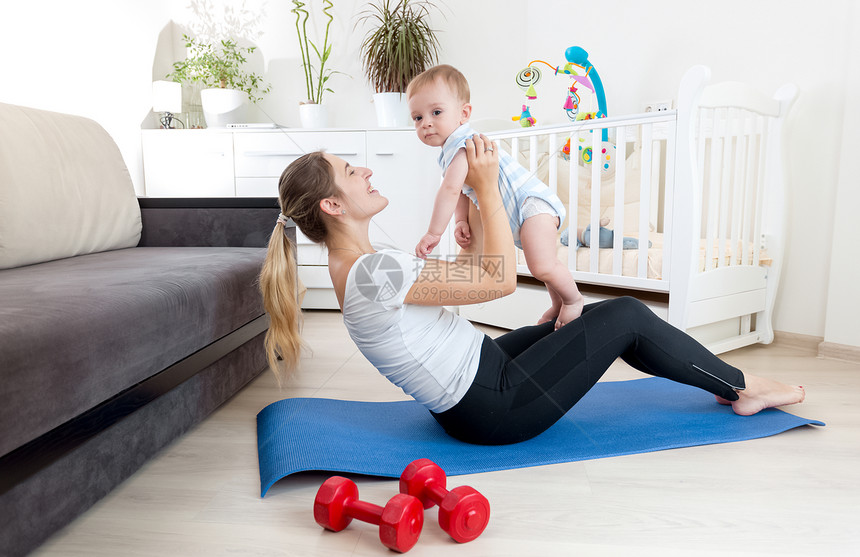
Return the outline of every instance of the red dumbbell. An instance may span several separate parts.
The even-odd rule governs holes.
[[[337,532],[343,530],[354,519],[378,525],[380,539],[386,547],[399,552],[406,552],[414,546],[418,539],[423,526],[424,508],[418,499],[410,495],[396,494],[384,507],[358,500],[358,488],[354,482],[344,477],[334,476],[324,482],[318,491],[314,504],[314,517],[317,523],[329,530]]]
[[[449,491],[446,488],[446,474],[437,464],[426,458],[416,460],[409,464],[400,476],[400,493],[416,496],[427,509],[436,504],[440,506],[438,520],[441,528],[457,542],[464,543],[475,539],[482,533],[489,521],[490,509],[488,500],[474,488],[467,486],[456,487]]]

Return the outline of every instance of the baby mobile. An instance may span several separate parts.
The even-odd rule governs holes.
[[[568,75],[571,79],[571,83],[567,90],[563,108],[568,119],[573,122],[580,120],[606,117],[607,113],[605,95],[602,82],[596,68],[588,61],[588,53],[579,46],[571,46],[565,52],[566,63],[562,66],[554,66],[542,60],[534,60],[516,74],[516,84],[525,94],[528,101],[534,100],[538,97],[535,87],[541,80],[543,74],[537,64],[542,64],[548,67],[557,75]],[[603,171],[610,171],[614,166],[613,162],[615,146],[608,143],[608,130],[604,128],[602,132],[602,140],[605,144],[602,148]],[[582,100],[579,94],[579,88],[588,89],[597,97],[598,111],[585,113],[580,111]],[[518,121],[522,127],[530,127],[536,125],[537,121],[531,113],[528,104],[523,104],[520,115],[512,117],[512,121]],[[592,148],[586,145],[585,138],[579,138],[580,161],[585,164],[591,164],[593,157]],[[562,151],[562,157],[568,161],[570,156],[570,139],[569,137]]]

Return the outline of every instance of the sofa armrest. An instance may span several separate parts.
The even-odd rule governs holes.
[[[277,198],[160,198],[138,197],[141,210],[142,230],[139,247],[266,247],[277,220],[279,209]],[[288,234],[295,242],[295,226],[292,222]]]

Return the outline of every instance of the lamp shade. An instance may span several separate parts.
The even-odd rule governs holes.
[[[176,82],[160,80],[162,81],[154,81],[152,85],[152,107],[154,112],[163,112],[178,113],[182,111],[182,95],[181,84]]]

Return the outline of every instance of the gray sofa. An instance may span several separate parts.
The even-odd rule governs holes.
[[[261,341],[268,326],[256,280],[278,212],[276,199],[137,199],[117,146],[98,124],[83,118],[0,104],[0,505],[0,555],[26,555],[123,481],[166,445],[190,429],[267,367]]]

